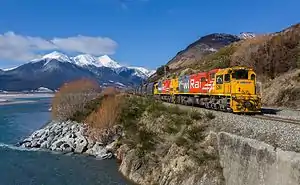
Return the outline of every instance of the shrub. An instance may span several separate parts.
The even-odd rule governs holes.
[[[120,104],[122,103],[121,96],[117,96],[113,95],[114,96],[104,96],[100,106],[97,110],[93,112],[86,118],[85,122],[91,127],[95,129],[100,129],[112,127],[114,125],[115,125],[119,118],[121,109],[121,105]]]
[[[200,141],[204,139],[205,137],[205,132],[204,132],[206,128],[206,125],[193,125],[193,126],[186,130],[186,133],[189,139],[195,142],[198,141]]]
[[[175,141],[176,145],[181,146],[187,147],[189,144],[188,140],[182,136],[180,136],[176,138]]]
[[[94,99],[98,96],[100,91],[100,87],[98,83],[92,80],[88,79],[82,79],[78,80],[67,83],[64,84],[55,95],[52,102],[52,117],[57,120],[64,121],[71,118],[77,111],[84,111],[84,108],[86,104],[90,101]]]
[[[191,119],[196,120],[201,120],[202,118],[202,114],[195,109],[193,109],[189,112],[189,117],[190,115]]]
[[[87,104],[85,105],[83,110],[79,111],[77,110],[70,119],[70,120],[80,122],[84,122],[89,115],[93,112],[98,110],[98,109],[101,105],[102,101],[104,98],[104,96],[100,96],[95,99],[91,101],[87,102]]]
[[[204,116],[210,120],[215,118],[215,115],[211,112],[205,112]]]

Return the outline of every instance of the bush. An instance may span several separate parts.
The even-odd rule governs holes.
[[[215,115],[211,112],[206,112],[204,116],[210,120],[215,118]]]
[[[100,96],[88,102],[87,103],[84,107],[84,109],[80,111],[76,111],[72,117],[71,116],[70,120],[75,121],[81,123],[79,122],[84,122],[89,115],[93,112],[98,110],[98,109],[101,105],[102,101],[104,98],[104,96]]]
[[[194,109],[192,109],[189,113],[189,117],[190,115],[191,119],[196,120],[201,120],[202,118],[202,114],[196,110]]]
[[[94,99],[98,96],[99,96],[100,91],[100,87],[98,83],[92,80],[88,79],[81,79],[79,80],[78,80],[67,83],[64,84],[55,95],[52,102],[52,115],[53,119],[61,121],[64,121],[70,119],[75,113],[79,111],[80,112],[84,111],[85,105],[90,101]]]
[[[104,96],[100,106],[97,110],[93,112],[86,118],[85,122],[91,127],[95,129],[99,129],[108,128],[114,125],[115,125],[119,118],[121,109],[121,105],[122,101],[121,96],[117,96],[113,95],[114,96]]]
[[[165,66],[167,65],[163,66],[165,65],[162,66],[160,67],[156,70],[156,74],[159,75],[164,75],[166,70],[167,73],[168,72],[170,71],[169,66]]]
[[[205,130],[207,126],[205,125],[193,125],[192,127],[186,130],[186,133],[189,139],[195,142],[203,140],[205,137]]]

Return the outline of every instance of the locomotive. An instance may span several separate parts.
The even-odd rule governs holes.
[[[240,66],[234,66],[236,67],[224,68],[219,68],[188,75],[184,75],[168,78],[164,78],[157,81],[140,85],[134,89],[134,94],[145,96],[153,96],[157,99],[171,103],[188,105],[199,106],[209,109],[213,109],[227,112],[238,113],[261,113],[261,96],[258,90],[256,74],[252,68]]]

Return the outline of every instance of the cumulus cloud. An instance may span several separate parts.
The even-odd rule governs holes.
[[[33,59],[38,56],[38,52],[57,50],[65,52],[69,52],[84,53],[95,55],[114,54],[117,46],[117,43],[113,40],[109,38],[103,37],[94,37],[84,36],[80,35],[71,37],[63,38],[54,38],[49,40],[39,37],[35,37],[19,35],[12,32],[8,32],[0,35],[0,60],[23,61],[27,61]]]
[[[51,41],[59,48],[63,48],[61,49],[68,51],[87,53],[95,55],[110,54],[114,54],[117,43],[111,39],[109,38],[96,37],[92,37],[82,36],[80,35],[76,37],[60,38],[55,38]]]

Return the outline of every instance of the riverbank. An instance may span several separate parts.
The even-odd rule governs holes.
[[[45,150],[60,152],[64,154],[68,154],[73,153],[93,156],[99,159],[105,159],[112,158],[113,154],[111,150],[115,143],[114,143],[117,138],[117,134],[115,135],[116,137],[107,144],[97,142],[93,140],[88,136],[86,134],[87,125],[75,122],[70,121],[60,122],[52,121],[46,125],[42,128],[36,131],[19,143],[20,147],[29,148],[34,148],[47,149]]]
[[[22,143],[22,147],[38,147],[65,153],[79,153],[85,155],[91,155],[101,159],[117,158],[120,162],[119,171],[127,178],[138,184],[156,184],[181,185],[208,184],[219,185],[230,184],[235,185],[244,184],[251,185],[264,184],[268,185],[279,184],[289,181],[291,185],[298,185],[300,174],[300,168],[296,167],[300,162],[299,145],[300,126],[257,119],[249,117],[223,113],[216,114],[212,111],[200,109],[193,109],[179,105],[175,106],[162,103],[150,98],[132,97],[123,96],[121,104],[111,106],[112,101],[106,101],[104,106],[100,108],[96,117],[99,124],[96,134],[97,138],[106,138],[102,140],[94,140],[88,131],[90,125],[70,121],[64,122],[53,122],[42,130],[36,132]],[[99,129],[99,125],[103,126],[105,121],[110,121],[114,114],[110,114],[117,106],[122,110],[113,123],[108,124],[104,129]],[[292,177],[288,174],[297,174]],[[231,174],[234,169],[235,173]]]
[[[21,100],[19,99],[34,98],[51,98],[55,95],[52,93],[27,93],[29,94],[23,93],[0,93],[0,106],[3,105],[9,105],[25,103],[32,103],[37,101],[31,100]]]

